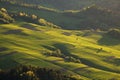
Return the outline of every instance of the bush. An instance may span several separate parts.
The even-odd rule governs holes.
[[[56,50],[43,53],[44,55],[49,56],[62,57],[63,55],[60,50],[61,49],[56,49]]]
[[[80,59],[74,57],[70,55],[66,55],[62,54],[61,50],[59,49],[57,49],[53,51],[45,51],[43,54],[47,56],[51,56],[63,58],[64,60],[68,62],[81,63]]]
[[[65,60],[69,62],[81,63],[80,59],[75,58],[71,56],[67,56],[66,55]]]
[[[41,18],[41,19],[38,20],[39,23],[44,26],[48,26],[54,28],[58,28],[59,30],[60,27],[50,22],[46,21],[46,20]]]

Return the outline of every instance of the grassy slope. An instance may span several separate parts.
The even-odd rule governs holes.
[[[77,10],[81,9],[85,7],[87,7],[93,4],[99,5],[101,7],[106,8],[119,12],[120,8],[119,10],[120,4],[119,6],[120,2],[119,0],[69,0],[69,2],[66,0],[8,0],[10,1],[14,2],[13,1],[20,3],[24,3],[31,4],[40,5],[52,8],[63,10]]]
[[[120,41],[107,37],[106,38],[102,31],[100,32],[78,31],[68,30],[55,29],[47,27],[39,26],[34,24],[22,22],[21,23],[7,24],[0,24],[0,68],[4,69],[8,68],[13,67],[20,64],[31,65],[36,66],[53,68],[60,69],[64,72],[68,72],[73,74],[77,74],[81,75],[83,79],[87,80],[88,79],[93,79],[97,80],[99,79],[106,80],[114,78],[116,79],[120,79],[120,62],[119,64],[120,58],[120,51],[119,49],[120,45]],[[54,57],[47,57],[42,54],[45,51],[49,51],[55,48],[59,48],[62,52],[74,55],[79,57],[82,63],[65,62],[62,58]],[[25,28],[25,26],[30,26],[36,28],[35,30]],[[65,32],[72,34],[69,36],[62,34]],[[100,53],[96,53],[100,48],[104,48],[103,49]],[[111,56],[116,56],[112,59]],[[86,36],[84,35],[87,34]]]
[[[41,0],[33,0],[35,1],[32,0],[28,1],[30,0],[25,0],[17,1],[19,0],[14,0],[15,2],[24,3],[32,4],[45,6],[48,7],[62,10],[74,10],[78,9],[76,10],[81,9],[84,7],[86,7],[98,2],[102,2],[98,0],[91,0],[93,1],[85,0],[87,1],[79,0],[69,0],[69,2],[64,0],[55,0],[57,1],[51,0],[45,0],[47,1]]]
[[[0,5],[1,9],[3,7],[7,9],[9,13],[10,12],[18,13],[20,12],[24,12],[28,14],[34,14],[41,18],[43,18],[47,20],[48,21],[60,26],[65,29],[81,29],[96,28],[106,28],[108,29],[110,27],[119,27],[119,25],[120,25],[118,21],[119,21],[120,18],[119,15],[112,14],[110,11],[109,13],[106,9],[105,11],[103,10],[97,9],[99,8],[94,9],[94,7],[89,8],[91,9],[87,8],[86,10],[82,10],[79,12],[62,12],[64,13],[57,11],[59,12],[55,11],[53,11],[42,9],[37,10],[39,9],[37,9],[25,7],[20,6],[12,4],[2,3],[1,1]],[[4,6],[7,5],[9,6]]]
[[[4,4],[0,4],[1,9],[3,7],[7,9],[9,13],[10,12],[15,12],[13,13],[24,12],[30,14],[34,14],[40,17],[41,18],[43,18],[53,23],[61,26],[61,24],[63,24],[62,27],[64,24],[64,27],[72,26],[70,27],[74,26],[75,22],[76,24],[75,20],[79,22],[79,20],[75,18],[73,18],[67,17],[60,13],[52,11],[39,10],[30,8],[22,7],[17,5],[13,5],[2,3]],[[73,26],[72,24],[70,25],[68,24],[73,23]],[[9,5],[10,6],[5,6],[5,5]],[[65,21],[65,25],[64,23]]]

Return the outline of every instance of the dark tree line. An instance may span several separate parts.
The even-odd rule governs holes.
[[[23,21],[37,24],[44,26],[48,26],[54,28],[60,28],[60,27],[52,23],[47,21],[44,19],[38,17],[37,15],[33,14],[28,14],[24,12],[14,13],[8,13],[6,9],[5,8],[1,8],[0,11],[0,23],[11,23],[15,21]]]
[[[17,13],[11,13],[14,19],[17,20],[21,20],[22,21],[34,23],[39,25],[46,26],[54,28],[60,28],[60,27],[52,23],[47,21],[44,19],[38,17],[37,15],[33,14],[29,14],[22,12],[18,12],[20,13],[15,14]]]
[[[45,68],[34,67],[28,66],[21,66],[8,70],[1,70],[0,73],[0,80],[78,80],[76,78],[69,76],[71,75],[66,75],[61,72],[61,71]]]
[[[0,23],[10,23],[14,22],[14,19],[10,16],[5,8],[1,8],[0,11]]]

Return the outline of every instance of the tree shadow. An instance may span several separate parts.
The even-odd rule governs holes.
[[[40,30],[36,29],[36,27],[32,25],[28,24],[24,24],[20,27],[26,28],[32,30],[38,31]]]
[[[15,60],[14,55],[17,54],[22,54],[16,51],[12,51],[10,52],[9,52],[3,55],[0,55],[0,67],[1,69],[5,69],[9,68],[9,69],[17,66],[21,64]]]
[[[73,35],[69,32],[63,32],[62,34],[68,36],[70,36]]]
[[[111,64],[117,65],[115,66],[120,66],[120,58],[116,58],[115,56],[110,56],[106,57],[107,58],[103,61],[110,63]]]
[[[120,66],[120,58],[116,58],[114,61],[114,64],[118,66]]]
[[[2,52],[8,50],[8,48],[4,47],[0,47],[0,52]]]
[[[73,47],[73,45],[65,43],[55,43],[53,46],[59,49],[60,49],[61,53],[62,53],[67,56],[69,56],[71,54],[69,48],[68,50],[68,46],[71,47]]]
[[[113,38],[106,34],[104,34],[101,39],[98,40],[98,44],[101,45],[111,46],[120,44],[120,40]]]
[[[82,72],[90,73],[93,72],[88,69],[91,67],[86,66],[88,67],[83,67],[74,69],[75,72],[79,71]]]
[[[53,51],[55,50],[58,49],[62,52],[61,53],[67,56],[72,55],[69,53],[71,53],[69,49],[74,47],[74,45],[66,43],[56,43],[51,46],[47,45],[41,45],[45,48]]]
[[[21,35],[29,36],[27,35],[29,34],[24,33],[23,30],[19,29],[15,29],[17,30],[9,30],[5,32],[2,33],[6,35],[12,34]]]
[[[86,65],[90,67],[96,68],[101,70],[113,72],[118,73],[120,73],[119,69],[118,71],[110,69],[110,68],[104,66],[94,63],[95,62],[85,58],[80,58],[81,62]],[[120,59],[116,60],[119,61],[119,60]]]
[[[17,66],[21,64],[16,61],[12,59],[10,59],[4,58],[6,59],[2,59],[0,62],[0,68],[3,69],[9,69]]]

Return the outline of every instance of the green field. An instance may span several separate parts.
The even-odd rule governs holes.
[[[111,37],[105,35],[105,32],[101,31],[92,31],[86,30],[82,31],[74,30],[67,30],[50,28],[49,26],[42,26],[30,23],[22,22],[15,22],[17,23],[9,24],[0,24],[0,68],[2,69],[6,69],[14,67],[21,64],[26,65],[38,66],[42,67],[46,67],[50,68],[59,69],[64,72],[67,73],[71,74],[78,75],[85,80],[113,80],[119,80],[120,78],[120,51],[119,49],[120,45],[120,41],[116,39],[110,38]],[[67,61],[63,58],[62,57],[48,56],[44,55],[44,53],[48,53],[55,50],[56,49],[60,49],[61,53],[68,56],[72,56],[80,60],[80,63],[76,63],[71,61]]]

